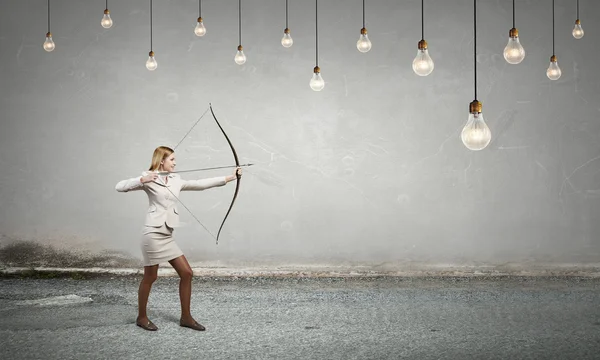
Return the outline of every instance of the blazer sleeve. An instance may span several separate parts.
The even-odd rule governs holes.
[[[137,177],[123,180],[118,182],[115,187],[116,191],[121,192],[126,192],[138,190],[142,190],[144,186],[144,185],[140,180],[141,175]]]
[[[185,180],[181,179],[182,186],[181,187],[181,191],[199,191],[219,186],[223,186],[227,183],[226,176],[221,177],[217,177],[197,180]]]

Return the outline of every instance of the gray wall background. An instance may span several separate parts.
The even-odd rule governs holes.
[[[427,0],[425,4],[425,34],[436,68],[429,77],[420,78],[410,69],[420,37],[420,1],[367,0],[366,22],[373,47],[368,54],[359,53],[355,46],[362,23],[362,1],[322,0],[319,5],[319,64],[327,86],[318,94],[308,86],[315,60],[314,1],[290,0],[289,24],[295,44],[287,50],[279,44],[285,25],[285,0],[243,0],[242,41],[248,61],[240,67],[233,60],[238,43],[237,0],[203,1],[203,14],[208,35],[199,39],[193,34],[198,8],[197,0],[154,0],[154,49],[159,66],[154,73],[144,68],[149,50],[149,0],[108,1],[115,26],[107,31],[100,26],[105,1],[52,0],[51,28],[57,48],[50,54],[41,49],[47,29],[45,0],[3,0],[0,4],[0,145],[1,183],[0,232],[4,243],[21,238],[74,248],[122,250],[140,258],[138,240],[147,205],[144,192],[118,193],[113,188],[120,179],[137,176],[148,167],[153,149],[159,145],[175,146],[211,103],[242,161],[257,164],[245,170],[238,198],[222,232],[219,244],[182,208],[183,227],[175,232],[176,239],[190,260],[262,264],[400,265],[412,262],[436,264],[562,262],[598,262],[600,258],[600,140],[599,2],[581,0],[581,18],[586,36],[579,41],[570,36],[576,14],[576,0],[556,0],[556,54],[564,75],[554,83],[544,75],[552,52],[552,1],[517,1],[517,27],[528,55],[520,66],[508,65],[501,56],[512,24],[512,1],[478,1],[478,96],[493,137],[488,148],[478,153],[467,150],[459,140],[473,96],[473,20],[472,0]],[[228,145],[209,112],[176,150],[179,170],[234,164]],[[215,235],[236,188],[234,183],[201,193],[185,192],[182,201]],[[185,174],[189,178],[227,175],[230,170]]]

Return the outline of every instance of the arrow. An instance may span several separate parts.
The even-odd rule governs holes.
[[[185,170],[169,172],[157,172],[158,175],[162,175],[163,176],[167,175],[171,173],[183,173],[199,171],[211,170],[218,169],[231,168],[238,167],[235,165],[232,165],[228,166],[223,166],[217,167],[203,168],[197,169]],[[242,164],[238,166],[240,167],[251,166],[255,164],[249,163],[247,164]]]

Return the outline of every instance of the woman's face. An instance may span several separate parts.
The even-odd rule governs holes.
[[[173,152],[172,154],[168,156],[161,162],[161,166],[163,171],[172,172],[175,170],[176,164],[175,155]]]

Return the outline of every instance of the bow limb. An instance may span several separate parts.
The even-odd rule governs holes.
[[[227,218],[230,212],[238,194],[241,177],[236,170],[236,187],[234,195],[232,201],[226,214],[220,226],[216,239],[218,245],[218,240],[220,233]],[[233,153],[235,161],[236,167],[240,166],[238,157],[235,149],[230,140],[218,121],[214,113],[212,108],[212,104],[209,104],[210,110],[214,119],[225,137]]]

